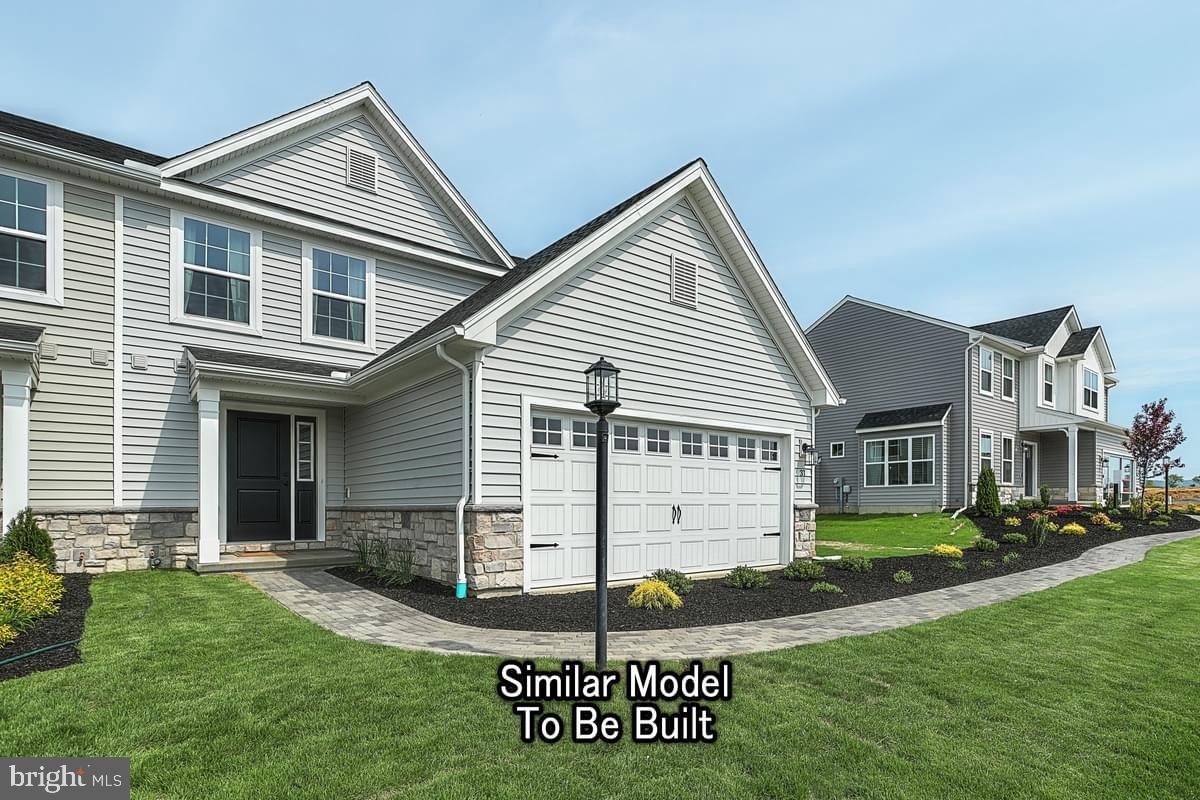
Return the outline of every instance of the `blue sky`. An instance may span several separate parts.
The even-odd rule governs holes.
[[[10,35],[0,53],[0,107],[169,156],[365,80],[371,79],[512,253],[524,256],[698,154],[704,156],[804,325],[846,293],[859,295],[969,324],[1074,303],[1086,324],[1103,324],[1119,367],[1112,419],[1126,423],[1142,402],[1166,395],[1193,437],[1181,451],[1188,477],[1200,472],[1200,356],[1197,352],[1200,237],[1200,5],[1179,3],[636,3],[434,3],[240,4],[219,2],[196,4],[25,4],[5,11]]]

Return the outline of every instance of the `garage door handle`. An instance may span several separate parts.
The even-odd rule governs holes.
[[[531,549],[555,548],[559,547],[559,543],[531,543],[530,546]]]
[[[681,506],[677,505],[673,505],[673,518],[672,522],[673,524],[681,522],[682,512]]]
[[[771,466],[769,467],[765,467],[764,469],[768,471],[774,471],[778,472],[781,471],[781,467],[777,466]]]
[[[778,537],[782,534],[779,532],[775,532],[773,533],[764,533],[763,536],[766,537]]]
[[[532,452],[531,455],[532,458],[542,458],[557,459],[560,457],[556,454],[544,453],[540,453]]]

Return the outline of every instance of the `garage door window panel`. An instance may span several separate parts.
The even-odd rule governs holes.
[[[647,428],[646,439],[646,452],[652,454],[669,455],[671,451],[670,444],[670,433],[668,429],[662,428]]]
[[[562,432],[562,419],[558,418],[535,414],[532,418],[532,444],[541,447],[561,447],[563,439]]]
[[[779,442],[772,440],[763,439],[761,442],[761,461],[771,463],[779,463]]]
[[[634,425],[616,424],[613,427],[613,448],[615,451],[636,453],[640,451],[639,436],[639,427]]]
[[[704,434],[699,432],[687,431],[681,432],[681,455],[689,457],[703,457],[704,453]]]
[[[729,435],[710,434],[708,454],[710,458],[728,459],[729,455]]]
[[[594,450],[597,444],[596,423],[579,420],[574,420],[572,423],[572,448]]]

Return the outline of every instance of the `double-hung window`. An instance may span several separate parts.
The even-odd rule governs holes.
[[[981,432],[979,436],[979,469],[981,473],[984,467],[994,468],[993,453],[993,435],[989,432]]]
[[[253,333],[260,332],[259,285],[261,238],[259,232],[225,221],[217,221],[189,213],[173,211],[171,232],[172,266],[171,290],[172,321],[181,324],[222,327]]]
[[[0,174],[0,296],[42,302],[62,303],[61,254],[62,187],[60,183],[40,179],[30,175],[2,170]]]
[[[1015,360],[1006,356],[1002,356],[1002,382],[1001,395],[1004,400],[1011,400],[1015,399],[1015,372],[1016,364]]]
[[[1094,411],[1099,410],[1099,374],[1093,371],[1084,367],[1083,374],[1083,406]]]
[[[1053,362],[1042,362],[1041,366],[1042,376],[1041,380],[1042,386],[1042,390],[1040,400],[1041,404],[1053,407],[1055,400],[1055,366]]]
[[[1012,436],[1002,435],[1002,442],[1001,467],[1001,483],[1009,485],[1013,484],[1014,478],[1015,442]]]
[[[307,299],[305,309],[305,341],[370,349],[373,345],[374,260],[316,246],[306,246],[305,258]]]
[[[925,486],[934,484],[934,437],[930,435],[865,441],[864,446],[864,457],[865,461],[864,484],[868,487],[903,486]]]
[[[979,390],[981,394],[993,395],[994,366],[995,352],[987,348],[980,347],[979,352]]]

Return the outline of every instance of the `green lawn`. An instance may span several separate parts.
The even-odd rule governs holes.
[[[1200,623],[1200,539],[1158,548],[1145,562],[1006,603],[907,629],[735,660],[735,700],[717,708],[719,740],[714,746],[520,745],[512,712],[494,696],[496,659],[418,654],[345,640],[305,622],[234,578],[142,572],[98,579],[80,666],[0,683],[0,753],[7,755],[130,755],[136,798],[163,798],[624,797],[1089,798],[1200,797]]]
[[[918,515],[906,514],[873,514],[817,515],[817,555],[865,555],[872,558],[911,555],[928,551],[936,543],[949,543],[965,549],[979,530],[966,518],[951,519],[949,514],[927,513]]]

